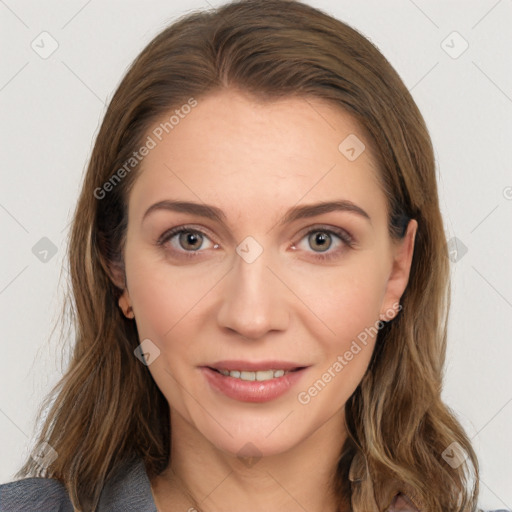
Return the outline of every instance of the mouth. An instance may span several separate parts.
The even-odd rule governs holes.
[[[309,367],[282,361],[269,361],[257,363],[253,363],[246,361],[224,361],[200,367],[201,372],[212,390],[226,397],[243,402],[265,402],[273,400],[288,393],[291,389],[295,387],[302,378]]]
[[[226,377],[230,377],[244,381],[255,381],[262,382],[274,379],[280,378],[290,373],[296,372],[305,368],[306,367],[299,367],[291,369],[270,369],[254,371],[243,369],[232,370],[224,369],[220,369],[212,367],[208,367],[209,369],[221,374]]]

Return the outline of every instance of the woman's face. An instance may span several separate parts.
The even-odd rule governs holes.
[[[374,345],[380,318],[390,320],[398,311],[398,302],[407,282],[416,223],[412,220],[404,242],[394,244],[388,236],[386,199],[379,183],[367,140],[349,115],[322,100],[293,98],[263,104],[232,90],[206,96],[158,140],[154,131],[147,132],[156,144],[141,161],[141,172],[130,194],[125,260],[127,286],[120,304],[132,306],[143,351],[148,354],[149,370],[171,407],[171,416],[219,449],[235,454],[250,446],[260,455],[278,454],[299,445],[334,416],[343,421],[343,406],[364,376]]]

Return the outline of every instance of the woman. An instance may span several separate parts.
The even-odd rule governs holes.
[[[26,478],[0,487],[0,510],[199,511],[225,510],[392,511],[475,511],[478,493],[478,462],[467,436],[440,396],[445,353],[449,263],[438,201],[433,150],[423,118],[399,76],[378,50],[353,28],[305,4],[281,0],[247,1],[185,16],[158,35],[134,62],[112,99],[96,141],[75,214],[69,252],[77,336],[71,365],[58,386],[35,453],[17,475]]]

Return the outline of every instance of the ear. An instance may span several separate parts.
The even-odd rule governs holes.
[[[135,317],[131,304],[131,301],[128,290],[126,287],[123,292],[119,298],[118,301],[119,306],[123,312],[123,313],[127,318],[132,319]]]
[[[134,315],[128,290],[126,281],[124,268],[122,264],[110,262],[108,263],[102,259],[101,260],[102,266],[111,282],[121,291],[121,293],[118,299],[118,304],[126,318],[134,318]]]
[[[405,236],[399,242],[394,243],[392,267],[388,280],[380,313],[380,320],[389,321],[397,315],[400,309],[399,307],[400,299],[404,292],[408,283],[413,256],[415,239],[418,225],[416,220],[411,219],[408,224]]]
[[[114,266],[109,266],[109,276],[116,287],[123,291],[122,292],[118,299],[118,303],[126,318],[134,319],[134,315],[131,303],[131,299],[129,293],[126,281],[124,269],[117,265],[112,265]]]

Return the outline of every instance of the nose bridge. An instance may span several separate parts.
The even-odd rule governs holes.
[[[229,279],[218,315],[218,322],[221,327],[232,329],[247,338],[257,339],[265,335],[269,331],[286,329],[288,322],[288,312],[286,306],[285,291],[283,286],[267,267],[272,265],[269,254],[265,251],[256,256],[252,253],[251,257],[244,257],[243,248],[248,249],[242,242],[237,249],[237,253],[232,270],[228,273]],[[255,249],[250,247],[246,254],[250,254]]]

